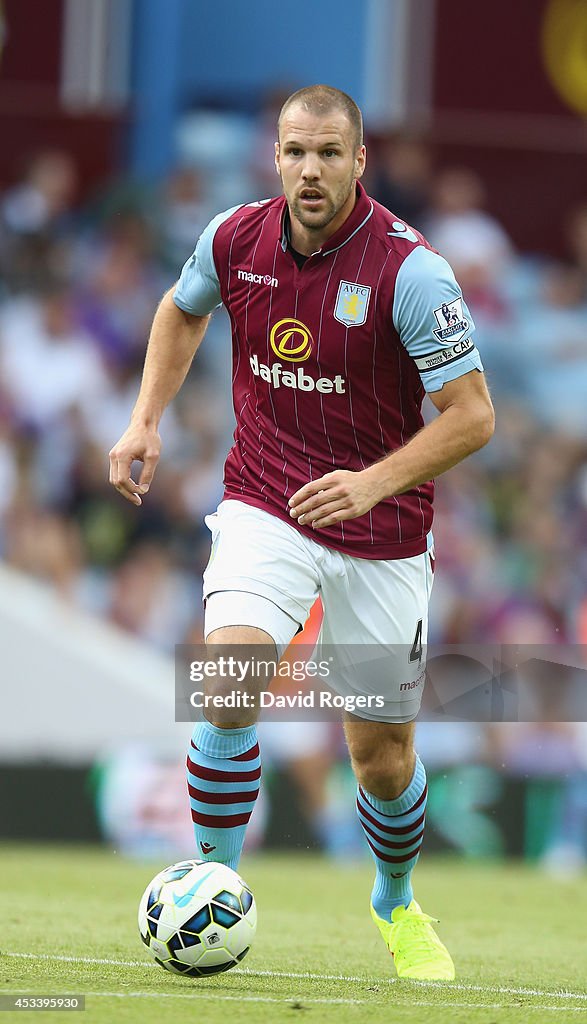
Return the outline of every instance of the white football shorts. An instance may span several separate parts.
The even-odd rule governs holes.
[[[322,601],[324,616],[315,657],[317,662],[323,654],[335,659],[327,684],[341,694],[378,696],[355,713],[361,718],[391,722],[407,722],[417,717],[423,690],[428,621],[428,606],[433,580],[433,554],[431,534],[428,551],[405,559],[373,560],[349,556],[306,537],[298,529],[269,513],[233,499],[222,501],[216,512],[204,519],[212,535],[212,551],[204,574],[205,636],[224,626],[247,625],[262,629],[273,638],[280,656],[305,622],[318,596]]]

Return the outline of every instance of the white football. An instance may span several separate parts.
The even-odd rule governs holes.
[[[139,906],[138,921],[141,938],[157,963],[170,972],[192,977],[208,976],[228,970],[238,964],[248,953],[256,932],[257,912],[253,894],[242,878],[233,870],[220,863],[186,860],[165,868],[154,877],[145,890]]]

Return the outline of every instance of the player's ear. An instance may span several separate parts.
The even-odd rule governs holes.
[[[275,142],[275,154],[274,158],[275,162],[275,168],[277,173],[280,174],[280,165],[279,161],[280,155],[280,151],[279,142]]]
[[[366,149],[364,145],[362,145],[356,150],[355,161],[355,178],[358,179],[362,177],[365,169],[366,161]]]

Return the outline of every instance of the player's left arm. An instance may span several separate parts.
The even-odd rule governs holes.
[[[440,414],[422,429],[406,444],[370,467],[358,472],[335,471],[309,483],[296,492],[290,501],[290,515],[302,525],[309,525],[317,529],[363,515],[384,498],[398,495],[443,473],[486,444],[494,432],[494,411],[483,373],[475,369],[444,384],[441,390],[430,393],[430,397]]]

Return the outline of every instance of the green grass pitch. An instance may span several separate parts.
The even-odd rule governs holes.
[[[344,867],[312,854],[249,857],[242,863],[242,873],[255,892],[259,913],[257,939],[243,967],[211,979],[195,980],[170,976],[149,960],[136,930],[136,910],[143,889],[162,864],[128,862],[110,851],[93,848],[0,845],[0,993],[86,994],[86,1010],[80,1022],[112,1024],[191,1021],[209,1024],[241,1024],[305,1020],[319,1024],[384,1021],[411,1024],[509,1024],[513,1022],[587,1019],[587,878],[555,886],[542,873],[521,865],[484,865],[425,858],[416,871],[416,894],[425,909],[441,919],[439,931],[454,955],[458,975],[456,983],[419,984],[394,980],[392,963],[367,913],[372,870],[368,861]],[[51,1011],[40,1018],[74,1023],[81,1015]],[[39,1014],[17,1010],[2,1020],[39,1021]]]

